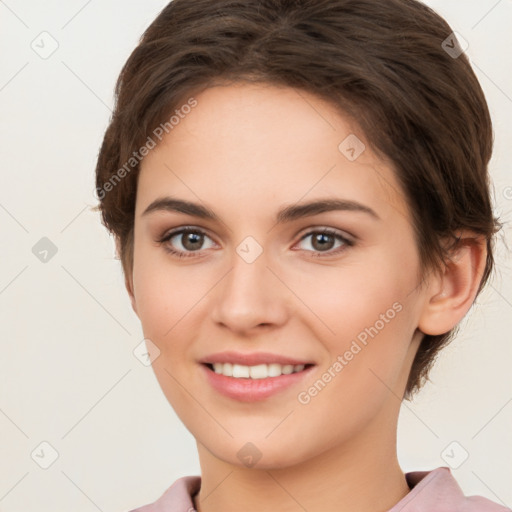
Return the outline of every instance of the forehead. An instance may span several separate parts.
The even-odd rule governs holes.
[[[358,127],[329,103],[311,94],[291,88],[262,84],[237,83],[209,88],[194,97],[198,105],[186,112],[141,163],[136,207],[139,212],[157,197],[167,193],[195,201],[201,200],[213,206],[234,204],[239,214],[246,208],[247,213],[270,207],[270,201],[287,203],[327,196],[340,197],[372,203],[385,216],[394,212],[407,217],[407,209],[403,195],[391,165],[376,156]]]

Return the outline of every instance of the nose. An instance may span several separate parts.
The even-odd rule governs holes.
[[[232,267],[217,286],[216,292],[213,297],[212,317],[215,323],[219,324],[238,334],[248,335],[258,329],[282,326],[288,318],[289,304],[291,293],[276,275],[275,271],[269,267],[265,251],[256,260],[249,263],[235,252],[232,259]]]

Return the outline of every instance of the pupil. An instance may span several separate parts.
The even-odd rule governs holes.
[[[188,233],[185,238],[185,242],[184,245],[186,248],[193,249],[198,248],[193,246],[196,245],[201,241],[202,235],[194,233]],[[187,247],[187,245],[190,245],[191,243],[192,247]]]
[[[326,249],[326,242],[328,246],[329,244],[329,240],[327,240],[333,237],[329,234],[321,233],[314,238],[314,246],[316,242],[320,244],[318,248],[322,249]]]

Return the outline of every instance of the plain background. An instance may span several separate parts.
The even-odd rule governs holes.
[[[94,211],[94,171],[97,155],[113,106],[113,87],[119,71],[145,29],[167,2],[162,0],[132,2],[124,0],[20,1],[0,1],[1,186],[0,191],[0,506],[1,512],[124,511],[154,500],[180,476],[200,474],[194,440],[166,402],[150,367],[144,366],[132,353],[144,338],[137,318],[131,309],[113,243]],[[510,258],[504,241],[512,232],[507,223],[498,241],[497,274],[463,323],[459,337],[445,350],[431,375],[432,380],[413,401],[403,404],[399,427],[399,458],[404,471],[430,469],[448,465],[466,494],[479,494],[512,507],[512,392],[511,361],[512,295]],[[428,1],[469,44],[467,51],[487,97],[495,127],[495,152],[491,165],[496,211],[503,221],[510,221],[512,209],[512,61],[512,4],[511,0]],[[46,261],[41,261],[41,250],[47,250]]]

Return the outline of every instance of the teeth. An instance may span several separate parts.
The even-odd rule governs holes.
[[[236,378],[249,378],[250,376],[250,367],[236,364],[234,364],[233,367],[232,372],[232,376]]]
[[[275,363],[271,364],[262,364],[254,366],[249,366],[227,363],[214,363],[213,366],[215,373],[236,378],[240,378],[263,379],[269,377],[277,377],[281,375],[286,375],[304,370],[305,365],[283,365]]]

